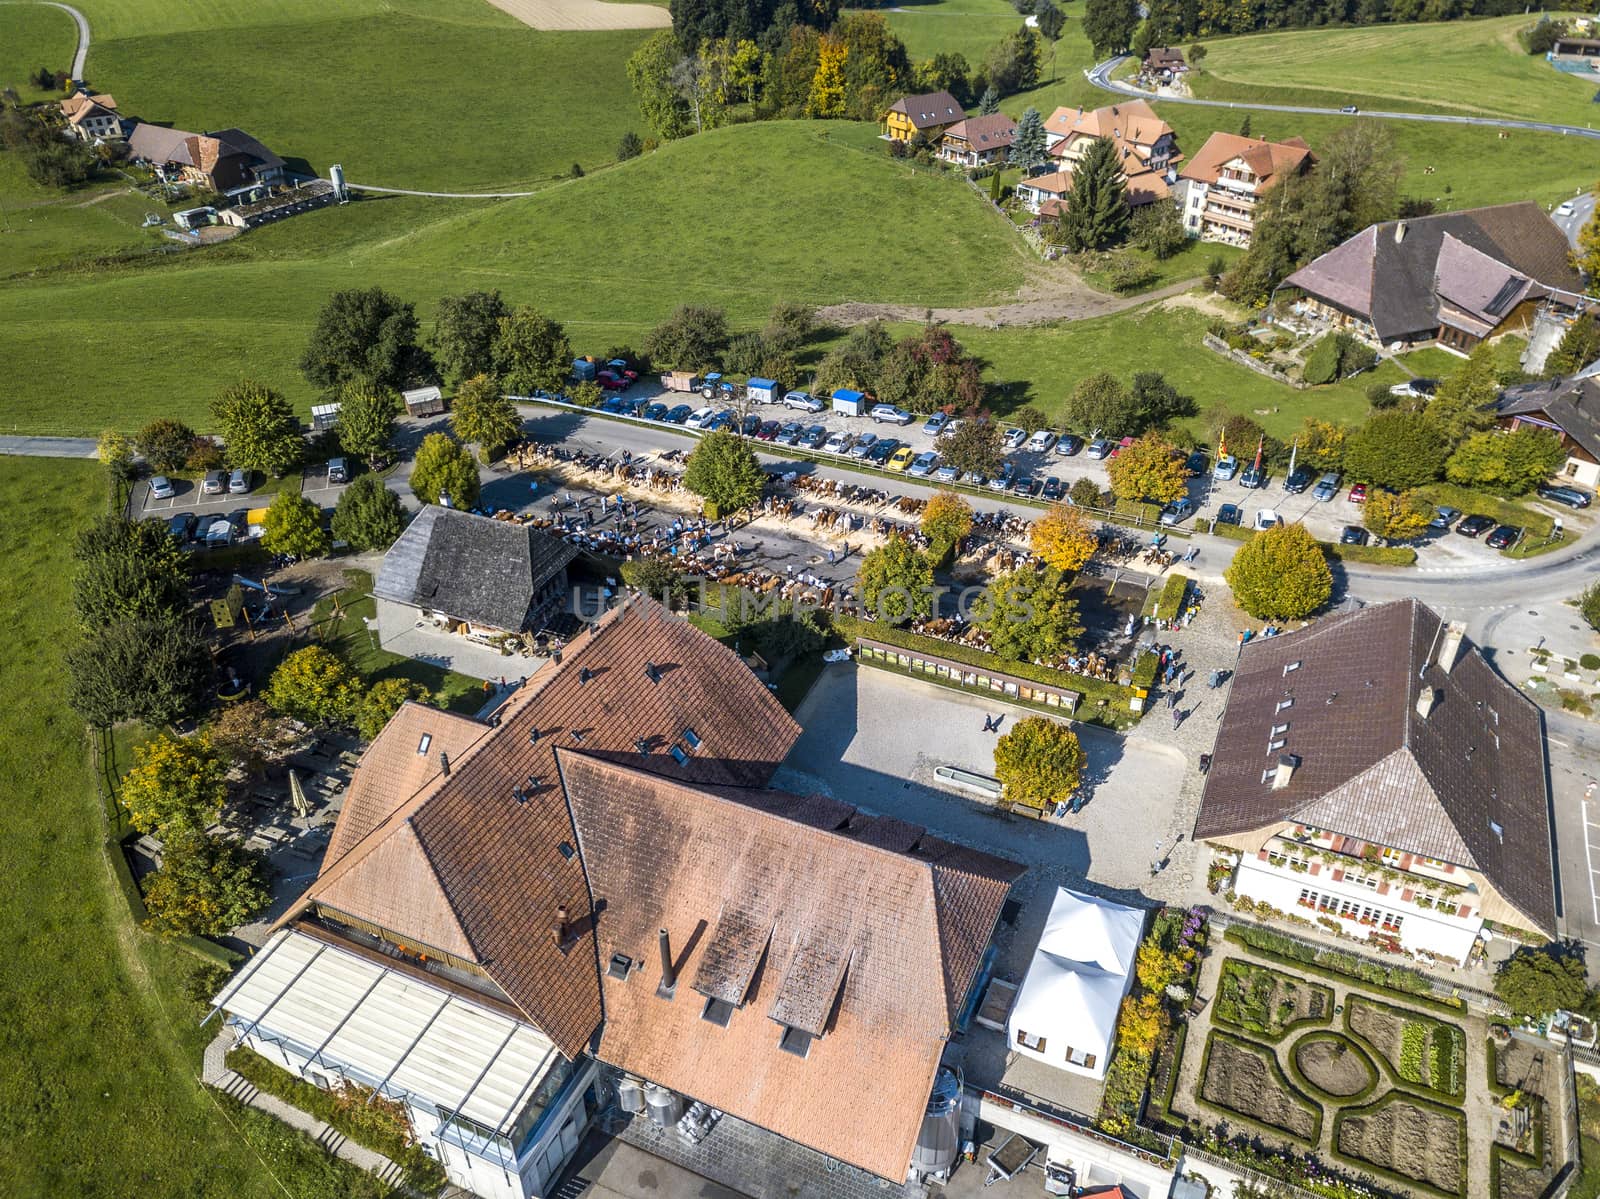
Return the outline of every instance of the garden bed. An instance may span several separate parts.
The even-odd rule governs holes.
[[[1391,1092],[1374,1104],[1341,1112],[1335,1120],[1334,1150],[1357,1165],[1374,1168],[1378,1173],[1397,1176],[1426,1191],[1453,1196],[1463,1195],[1466,1188],[1466,1132],[1463,1114],[1400,1092]]]
[[[1419,1013],[1406,1011],[1361,996],[1351,995],[1345,1009],[1346,1030],[1384,1059],[1399,1082],[1438,1096],[1459,1100],[1464,1094],[1465,1037],[1460,1028]]]
[[[1297,1075],[1296,1082],[1334,1103],[1359,1102],[1371,1094],[1379,1080],[1379,1071],[1363,1049],[1352,1040],[1334,1031],[1308,1033],[1295,1044],[1290,1060]]]
[[[1322,1114],[1320,1106],[1296,1091],[1282,1072],[1270,1048],[1215,1029],[1210,1034],[1201,1071],[1200,1100],[1221,1111],[1313,1147],[1320,1136]]]
[[[1332,1018],[1333,994],[1330,989],[1239,958],[1229,958],[1223,964],[1215,999],[1214,1019],[1220,1023],[1251,1033],[1266,1041],[1278,1042],[1294,1028],[1307,1024],[1328,1024]]]

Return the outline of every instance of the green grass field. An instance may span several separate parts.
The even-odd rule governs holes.
[[[1020,27],[1024,20],[1009,0],[935,0],[931,3],[901,4],[886,12],[882,9],[866,11],[883,12],[892,30],[904,43],[913,62],[927,59],[938,53],[960,52],[974,69],[980,65],[991,48]]]
[[[1206,42],[1209,53],[1195,85],[1198,94],[1228,99],[1262,99],[1280,103],[1347,104],[1414,111],[1447,111],[1589,125],[1600,115],[1592,99],[1600,85],[1600,75],[1583,78],[1555,71],[1542,57],[1525,54],[1514,35],[1538,18],[1517,15],[1491,19],[1430,24],[1401,24],[1333,30],[1287,31]]]
[[[0,916],[0,1046],[8,1066],[0,1074],[0,1129],[8,1148],[0,1160],[0,1194],[19,1199],[125,1199],[127,1195],[323,1199],[376,1193],[356,1176],[277,1124],[228,1111],[197,1082],[200,1046],[210,1031],[197,1028],[200,1010],[182,994],[182,984],[199,960],[135,931],[102,849],[100,806],[88,764],[83,726],[62,699],[61,655],[70,613],[71,536],[104,507],[105,486],[94,464],[11,459],[0,475],[0,551],[9,567],[0,574],[0,611],[7,613],[8,652],[0,657],[0,693],[9,698],[0,717],[0,745],[9,771],[7,801],[0,810],[0,876],[7,881]]]
[[[39,90],[27,78],[41,66],[53,70],[69,70],[76,43],[76,27],[70,15],[58,9],[31,3],[0,4],[0,88],[9,86],[15,89],[24,103],[55,94]]]

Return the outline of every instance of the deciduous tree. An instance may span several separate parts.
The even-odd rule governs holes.
[[[223,707],[206,731],[208,744],[224,761],[238,767],[252,778],[262,777],[268,766],[283,762],[299,740],[299,734],[291,722],[272,713],[260,698],[233,701]]]
[[[903,624],[913,616],[931,614],[934,602],[932,566],[926,555],[917,550],[902,536],[892,533],[885,544],[865,555],[858,570],[857,587],[865,607],[879,618],[893,624]]]
[[[347,723],[353,718],[361,697],[361,680],[354,670],[337,654],[321,645],[310,645],[289,653],[273,672],[262,696],[274,711],[314,725]]]
[[[1255,618],[1265,620],[1293,620],[1308,616],[1328,602],[1332,592],[1332,574],[1322,549],[1301,524],[1281,524],[1258,534],[1239,548],[1224,575],[1238,605]]]
[[[445,503],[456,508],[469,509],[477,503],[480,487],[478,469],[467,449],[444,433],[426,435],[417,452],[409,482],[414,494],[424,505]]]
[[[1471,434],[1489,429],[1495,424],[1494,406],[1501,391],[1494,347],[1485,341],[1474,349],[1466,360],[1443,380],[1424,411],[1450,446],[1458,445]]]
[[[1396,494],[1378,490],[1369,495],[1364,507],[1363,520],[1366,528],[1376,536],[1391,541],[1408,541],[1424,536],[1435,513],[1434,506],[1415,492]]]
[[[1033,405],[1025,405],[1014,412],[1011,418],[1015,425],[1031,435],[1048,426],[1049,418],[1042,410]]]
[[[1579,610],[1585,620],[1593,630],[1600,633],[1600,581],[1589,584],[1580,595],[1578,602]]]
[[[89,724],[106,729],[121,721],[136,720],[153,725],[169,724],[196,712],[210,667],[209,657],[195,630],[187,622],[166,618],[120,620],[94,629],[66,652],[68,701]]]
[[[1030,531],[1030,544],[1035,554],[1052,567],[1068,572],[1080,570],[1092,557],[1098,547],[1098,537],[1086,517],[1073,505],[1061,503],[1053,506],[1034,521]]]
[[[126,479],[132,476],[134,451],[132,444],[126,436],[118,431],[109,429],[102,432],[97,443],[96,456],[99,462],[117,479]]]
[[[1532,427],[1522,427],[1513,432],[1476,432],[1459,445],[1447,461],[1445,472],[1449,481],[1504,496],[1523,495],[1554,474],[1566,457],[1559,436],[1552,432]]]
[[[323,527],[321,508],[295,491],[280,491],[274,498],[264,518],[261,545],[268,553],[289,555],[298,558],[313,558],[325,555],[330,547],[329,537]]]
[[[738,435],[724,431],[715,431],[702,437],[689,458],[683,486],[706,501],[708,515],[715,518],[752,506],[760,501],[766,477],[747,441]]]
[[[846,108],[846,89],[844,69],[849,50],[842,39],[831,35],[824,35],[819,45],[818,62],[811,84],[806,105],[806,115],[815,118],[827,119],[844,117]]]
[[[1541,375],[1548,379],[1572,374],[1600,359],[1600,319],[1591,311],[1581,315],[1569,325],[1557,347],[1547,356]]]
[[[1193,397],[1177,390],[1159,371],[1140,371],[1133,375],[1128,393],[1130,402],[1129,417],[1121,427],[1122,434],[1136,436],[1153,429],[1161,428],[1176,420],[1195,415],[1197,408]]]
[[[385,550],[396,540],[404,527],[404,518],[399,496],[385,486],[383,480],[375,474],[363,474],[355,479],[341,494],[331,522],[333,536],[358,551]]]
[[[1548,1016],[1559,1010],[1583,1011],[1591,1005],[1593,994],[1588,986],[1582,948],[1575,941],[1541,946],[1523,946],[1499,965],[1494,982],[1495,993],[1517,1015],[1526,1019],[1536,1019]]]
[[[1089,41],[1096,59],[1103,59],[1128,46],[1140,17],[1133,0],[1086,0],[1082,23],[1083,32]]]
[[[481,460],[489,463],[522,436],[522,422],[514,403],[504,393],[499,379],[491,375],[477,375],[461,384],[452,403],[451,420],[454,432],[464,443],[478,443]]]
[[[673,82],[672,73],[684,53],[672,30],[661,30],[647,39],[627,60],[626,71],[641,112],[658,137],[664,141],[680,138],[693,130],[689,105]]]
[[[1133,215],[1130,228],[1132,242],[1158,260],[1169,259],[1185,248],[1189,239],[1184,229],[1181,215],[1175,203],[1158,201],[1143,206]]]
[[[1051,662],[1071,652],[1084,632],[1077,602],[1069,596],[1070,576],[1055,566],[1027,566],[996,576],[975,612],[975,622],[988,634],[991,649],[1003,658],[1033,662]]]
[[[402,677],[389,677],[373,683],[356,706],[354,722],[361,737],[368,741],[374,739],[405,702],[431,703],[433,698],[430,690],[419,683]]]
[[[413,305],[377,287],[336,291],[324,305],[299,365],[306,379],[332,392],[351,380],[364,380],[396,391],[437,376],[432,358],[418,342],[419,327]]]
[[[1029,716],[1018,721],[998,740],[995,751],[995,774],[1004,786],[1003,799],[1009,804],[1043,811],[1050,803],[1059,806],[1069,803],[1079,787],[1086,758],[1077,736],[1067,725],[1044,716]]]
[[[226,766],[202,734],[178,739],[164,732],[134,750],[134,764],[122,781],[117,796],[134,827],[143,832],[169,836],[189,832],[202,832],[217,820],[227,796]]]
[[[1308,415],[1303,423],[1297,436],[1298,460],[1319,471],[1337,471],[1342,467],[1347,429],[1343,426]]]
[[[143,898],[148,912],[147,927],[163,936],[197,935],[212,937],[224,935],[266,907],[271,898],[267,872],[262,856],[228,840],[191,833],[170,840],[164,845],[162,867],[147,879]]]
[[[441,298],[437,305],[432,345],[436,362],[446,378],[458,381],[494,371],[493,345],[501,321],[512,312],[497,290],[468,292]]]
[[[698,305],[682,305],[647,335],[643,344],[644,351],[654,364],[667,369],[699,371],[715,366],[728,340],[728,328],[725,314],[721,308]]]
[[[1099,484],[1093,479],[1087,476],[1081,476],[1073,482],[1067,493],[1067,497],[1071,504],[1081,508],[1099,508],[1108,507],[1109,503]]]
[[[169,418],[158,418],[145,425],[135,437],[135,444],[152,471],[161,474],[175,473],[184,467],[195,438],[194,431],[180,421]]]
[[[1108,474],[1113,492],[1119,499],[1165,503],[1185,496],[1187,489],[1187,474],[1183,458],[1169,441],[1155,433],[1148,433],[1121,449],[1119,454],[1108,462]]]
[[[113,514],[99,517],[78,535],[74,548],[73,602],[78,621],[87,630],[126,619],[171,620],[181,615],[189,607],[189,580],[188,559],[162,522],[155,520],[133,521]]]
[[[1119,433],[1132,427],[1136,419],[1130,392],[1111,373],[1102,371],[1085,377],[1075,387],[1066,403],[1066,418],[1069,426],[1091,432]]]
[[[1587,277],[1589,294],[1600,295],[1600,206],[1596,206],[1590,217],[1580,229],[1573,257],[1574,265]]]
[[[402,406],[400,397],[391,390],[362,381],[354,381],[341,388],[337,430],[341,447],[346,453],[363,459],[371,469],[377,469],[383,465],[393,444],[395,433],[395,422]]]
[[[921,516],[920,528],[934,546],[956,545],[970,532],[973,522],[973,512],[969,503],[957,493],[940,489],[930,499]]]
[[[304,443],[292,405],[278,392],[251,380],[242,380],[223,391],[211,404],[211,413],[225,444],[225,457],[230,466],[280,477],[300,462],[304,452]]]
[[[1441,476],[1449,450],[1448,443],[1436,424],[1424,414],[1404,411],[1387,411],[1376,414],[1346,440],[1345,463],[1347,472],[1357,480],[1401,490],[1413,488],[1435,481]]]
[[[953,431],[939,438],[939,451],[944,462],[964,474],[971,473],[988,478],[998,472],[1004,459],[1003,435],[999,425],[985,413],[970,415]]]
[[[574,359],[569,341],[562,325],[526,305],[500,320],[492,346],[492,354],[501,384],[513,395],[530,395],[539,390],[554,392],[561,390],[572,372]]]

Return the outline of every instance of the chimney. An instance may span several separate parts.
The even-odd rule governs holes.
[[[1394,233],[1394,240],[1396,244],[1402,243],[1406,235],[1407,229],[1407,224],[1405,220],[1401,220],[1396,222]]]
[[[657,991],[658,996],[671,999],[677,980],[672,958],[669,934],[666,929],[662,928],[658,930],[658,944],[661,967],[661,978]]]
[[[1439,692],[1433,687],[1424,687],[1419,693],[1416,704],[1416,713],[1423,718],[1427,718],[1439,700]]]
[[[1442,672],[1449,673],[1461,656],[1466,630],[1464,623],[1457,621],[1453,621],[1448,624],[1436,658],[1436,663]]]
[[[439,755],[440,769],[443,775],[448,776],[450,773],[450,764],[447,752],[441,751]]]
[[[553,943],[558,949],[562,947],[567,939],[568,927],[568,909],[566,903],[561,903],[556,910],[556,918],[550,929]]]
[[[1276,791],[1286,788],[1289,784],[1295,771],[1301,760],[1298,755],[1286,754],[1279,757],[1272,783],[1272,789]]]

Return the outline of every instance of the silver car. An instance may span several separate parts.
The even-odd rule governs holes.
[[[251,479],[251,472],[242,468],[233,470],[229,478],[228,487],[229,494],[247,494],[252,490]]]
[[[807,393],[799,391],[792,391],[785,394],[782,401],[785,408],[798,410],[814,414],[822,411],[825,406],[823,402]]]

